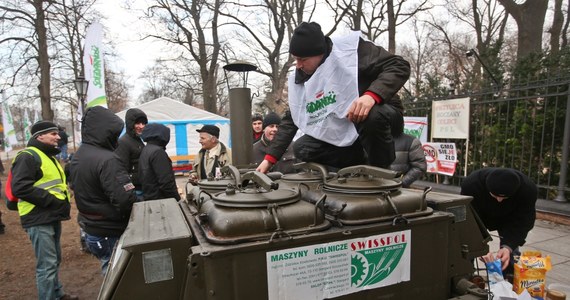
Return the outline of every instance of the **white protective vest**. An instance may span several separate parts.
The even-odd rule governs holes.
[[[289,102],[291,114],[294,122],[301,131],[315,138],[340,147],[349,146],[355,142],[358,136],[355,126],[346,116],[351,105],[359,96],[358,89],[358,62],[357,49],[361,32],[355,31],[350,34],[341,38],[333,39],[333,49],[323,64],[319,66],[309,80],[300,84],[295,84],[295,71],[289,77]]]

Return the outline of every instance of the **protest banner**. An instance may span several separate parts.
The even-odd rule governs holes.
[[[423,143],[422,147],[426,158],[427,168],[427,173],[433,173],[446,175],[453,176],[455,172],[457,161],[457,155],[456,148],[454,143]]]
[[[408,134],[417,138],[423,143],[427,142],[428,122],[428,117],[414,117],[404,116],[404,133]]]
[[[469,102],[470,104],[469,98],[462,98],[458,99],[446,100],[432,102],[431,138],[458,139],[469,139],[469,121],[470,115]]]

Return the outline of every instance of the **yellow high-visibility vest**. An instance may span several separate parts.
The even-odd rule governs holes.
[[[46,190],[58,199],[62,201],[69,201],[67,194],[68,194],[65,174],[61,166],[57,160],[53,160],[47,156],[44,152],[35,147],[28,147],[18,153],[19,156],[22,152],[26,152],[33,156],[37,154],[41,161],[41,170],[44,176],[37,181],[32,186]],[[19,199],[18,206],[19,215],[22,216],[26,215],[32,211],[35,205],[22,199]],[[33,154],[29,151],[35,152]]]

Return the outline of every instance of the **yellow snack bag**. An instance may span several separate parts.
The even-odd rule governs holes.
[[[538,257],[542,257],[542,255],[541,251],[537,250],[526,250],[524,251],[523,251],[521,256],[524,257],[533,257],[531,256]]]
[[[542,257],[540,252],[538,252],[538,256],[529,256],[521,255],[518,263],[514,265],[514,270],[513,289],[517,294],[521,294],[525,288],[534,299],[544,299],[545,295],[545,286],[546,272],[551,269],[551,260],[550,256]]]

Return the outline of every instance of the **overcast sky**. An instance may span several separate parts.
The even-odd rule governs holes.
[[[144,26],[143,21],[139,20],[134,13],[130,12],[123,8],[123,1],[111,0],[97,0],[95,8],[105,16],[105,19],[99,21],[109,30],[105,35],[104,39],[113,41],[116,46],[116,50],[119,57],[109,61],[113,70],[125,70],[129,83],[133,85],[135,89],[131,91],[131,98],[134,99],[140,94],[142,87],[138,82],[138,78],[144,69],[154,64],[154,60],[160,56],[161,47],[158,42],[151,40],[140,41],[140,29]],[[139,1],[134,2],[142,5],[145,1]]]

